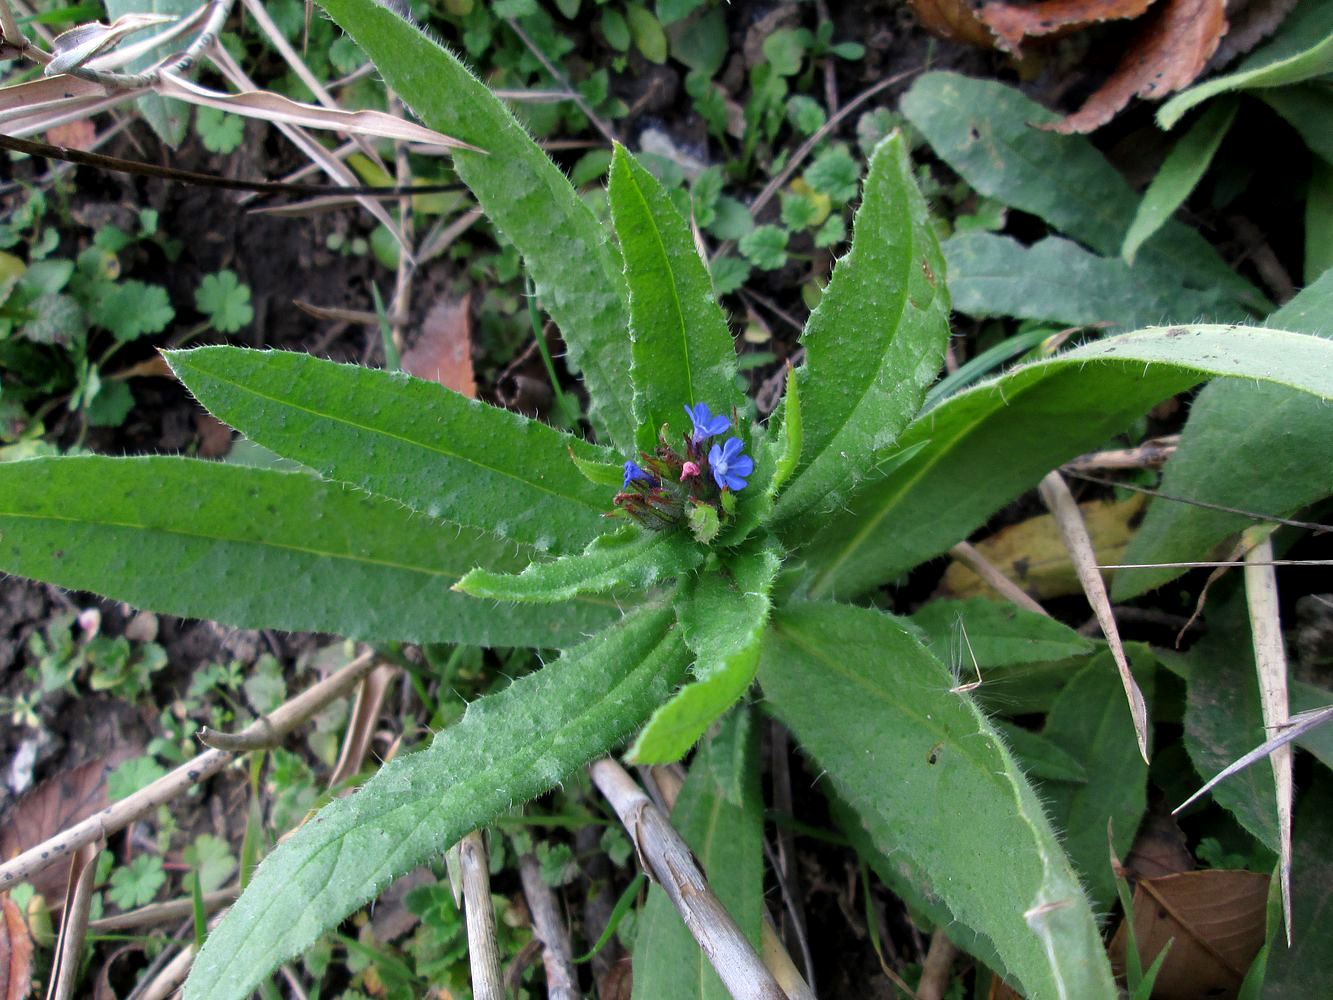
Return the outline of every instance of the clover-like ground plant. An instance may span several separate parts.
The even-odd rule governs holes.
[[[597,444],[398,373],[340,365],[297,354],[208,347],[167,355],[176,374],[215,415],[308,471],[276,471],[174,457],[38,459],[0,466],[0,569],[152,608],[244,626],[337,632],[362,640],[534,646],[562,651],[549,665],[476,702],[424,750],[392,760],[354,795],[331,803],[270,854],[199,954],[185,990],[189,1000],[237,1000],[406,871],[438,856],[465,834],[622,746],[636,762],[676,761],[753,691],[791,730],[865,848],[888,857],[935,921],[1030,997],[1113,998],[1116,990],[1090,902],[1034,790],[1001,735],[909,624],[857,599],[957,542],[1062,461],[1102,442],[1158,401],[1213,375],[1240,376],[1333,396],[1333,346],[1317,337],[1262,328],[1183,325],[1106,338],[1013,371],[918,412],[941,366],[950,316],[944,263],[900,137],[888,137],[872,154],[851,242],[802,334],[807,357],[767,427],[754,422],[737,387],[735,347],[686,223],[654,178],[620,147],[609,170],[610,233],[501,104],[453,56],[406,21],[369,0],[323,0],[324,8],[375,60],[389,84],[429,126],[484,150],[455,152],[456,172],[517,248],[587,390]],[[737,801],[757,785],[754,754],[726,755],[713,740],[710,759]],[[754,839],[735,916],[757,941],[761,873]]]

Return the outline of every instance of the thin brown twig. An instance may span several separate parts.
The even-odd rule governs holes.
[[[1012,602],[1025,609],[1047,617],[1052,617],[1039,603],[996,567],[971,543],[963,541],[954,545],[949,551],[952,556],[973,571],[988,585],[998,593]]]
[[[532,916],[534,932],[543,944],[542,957],[546,973],[548,996],[551,1000],[579,1000],[578,978],[574,969],[569,938],[553,893],[542,877],[539,864],[534,854],[526,853],[519,857],[519,872],[525,896]]]
[[[0,886],[7,887],[29,878],[86,845],[107,837],[222,770],[234,759],[233,754],[225,750],[208,749],[134,794],[119,801],[0,865]],[[373,651],[367,651],[334,674],[291,699],[264,719],[254,723],[240,734],[269,732],[281,735],[289,732],[349,690],[377,662]]]
[[[608,142],[613,144],[619,141],[617,136],[610,126],[599,117],[586,100],[519,25],[514,18],[505,18],[505,22],[558,84],[569,93],[570,98],[591,123],[604,137]]]

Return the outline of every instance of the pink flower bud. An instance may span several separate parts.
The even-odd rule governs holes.
[[[696,478],[700,476],[701,472],[700,466],[696,463],[691,461],[687,461],[683,463],[680,479],[683,482],[690,478]]]

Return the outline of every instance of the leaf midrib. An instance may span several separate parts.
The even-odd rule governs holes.
[[[470,465],[537,490],[555,498],[574,502],[601,514],[601,507],[590,500],[579,496],[558,492],[538,482],[504,469],[489,465],[477,459],[378,427],[359,423],[345,416],[327,412],[297,403],[289,399],[270,395],[195,363],[196,370],[220,383],[264,401],[307,414],[315,418],[341,424],[352,429],[380,436]],[[362,474],[366,480],[372,477]]]
[[[676,310],[676,326],[680,335],[681,352],[685,359],[685,392],[691,406],[698,402],[694,397],[694,367],[689,351],[689,334],[685,327],[685,309],[681,306],[680,289],[676,283],[676,273],[670,265],[670,258],[659,226],[638,179],[631,172],[627,171],[637,198],[644,212],[644,219],[648,219],[648,228],[659,251],[660,273],[666,276],[670,291],[670,299]]]

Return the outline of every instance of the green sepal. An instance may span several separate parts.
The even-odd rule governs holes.
[[[474,569],[456,583],[453,589],[477,597],[520,602],[561,602],[580,595],[603,593],[619,588],[644,588],[689,572],[702,560],[702,551],[686,533],[676,530],[649,532],[635,526],[628,526],[597,538],[581,554],[566,556],[551,562],[534,562],[518,574],[497,573],[483,568]]]

